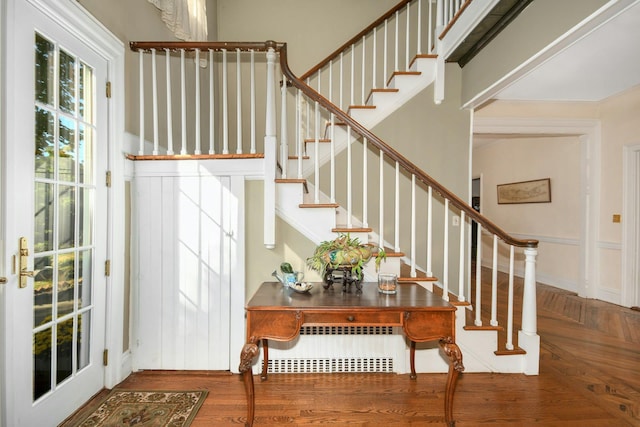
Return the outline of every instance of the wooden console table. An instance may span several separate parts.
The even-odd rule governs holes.
[[[410,352],[411,378],[415,380],[415,342],[438,341],[449,360],[449,367],[445,394],[444,413],[447,426],[454,426],[452,406],[456,383],[459,373],[463,371],[462,354],[455,342],[455,307],[415,283],[401,283],[396,295],[378,294],[376,283],[364,283],[362,293],[353,292],[344,294],[340,288],[325,290],[318,282],[309,293],[301,294],[285,288],[278,282],[267,282],[262,284],[246,306],[247,341],[241,352],[239,369],[243,376],[248,405],[246,426],[253,426],[255,411],[255,400],[252,364],[259,351],[258,344],[262,341],[265,345],[265,368],[268,359],[266,340],[285,341],[293,340],[299,333],[302,325],[319,326],[400,326],[412,344]],[[266,369],[263,369],[263,379],[266,379]]]

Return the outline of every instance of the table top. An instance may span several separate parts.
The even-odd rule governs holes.
[[[413,309],[445,311],[455,311],[455,307],[443,299],[416,283],[404,282],[399,283],[397,293],[390,295],[379,293],[375,282],[368,282],[362,283],[362,293],[357,293],[353,285],[350,292],[343,292],[341,284],[334,284],[333,288],[324,289],[321,282],[313,283],[313,287],[309,292],[301,293],[285,287],[280,282],[266,282],[261,284],[257,291],[246,305],[246,310],[299,310],[310,309],[329,310],[352,309],[366,310],[371,309],[376,311]]]

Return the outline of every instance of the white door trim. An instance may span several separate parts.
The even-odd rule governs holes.
[[[108,327],[105,346],[113,350],[122,349],[124,263],[114,256],[124,254],[124,188],[123,179],[124,161],[121,154],[122,136],[124,132],[124,44],[75,1],[69,0],[9,0],[0,7],[1,31],[0,40],[4,47],[15,26],[21,24],[13,19],[13,11],[18,1],[27,2],[65,28],[73,35],[81,40],[98,55],[107,61],[107,76],[112,85],[112,95],[109,103],[108,146],[109,163],[113,178],[111,191],[109,197],[107,257],[112,260],[112,273],[107,282],[107,323]],[[8,102],[14,95],[11,83],[16,76],[11,75],[7,65],[9,60],[7,50],[2,50],[1,55],[1,110],[0,129],[2,133],[0,150],[3,174],[7,173],[7,165],[12,161],[6,157],[8,140],[7,125],[12,119],[12,113],[7,109]],[[10,254],[5,253],[6,219],[7,210],[10,206],[6,191],[6,175],[0,178],[1,187],[0,202],[0,225],[0,243],[2,247],[0,270],[15,285],[15,275],[11,271]],[[121,381],[129,372],[122,368],[123,351],[112,351],[110,364],[105,370],[105,386],[111,387]],[[7,414],[6,410],[11,393],[3,379],[0,383],[0,424],[5,424]],[[7,341],[3,339],[1,343],[0,364],[4,370],[10,368],[11,361],[5,358]],[[7,308],[6,296],[0,287],[0,307]],[[5,316],[7,311],[3,310],[5,314],[0,320],[0,327],[4,328],[10,320]],[[101,86],[107,82],[97,82]]]
[[[580,228],[581,232],[580,241],[580,267],[577,290],[580,296],[591,298],[598,298],[599,278],[599,270],[597,238],[599,234],[600,178],[600,161],[601,127],[600,121],[591,119],[522,118],[509,117],[495,118],[485,118],[474,116],[474,134],[564,135],[578,135],[581,142],[581,186],[580,191],[581,209]]]
[[[621,304],[625,306],[640,306],[640,262],[638,258],[640,243],[640,144],[623,146],[623,198],[622,231],[622,271]]]

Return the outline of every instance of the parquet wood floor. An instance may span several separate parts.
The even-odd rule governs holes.
[[[540,284],[537,288],[538,314],[538,331],[541,338],[540,376],[528,376],[517,374],[462,374],[459,380],[454,404],[454,414],[458,427],[475,426],[578,426],[583,427],[640,426],[640,312],[594,300],[586,300],[571,293]],[[443,425],[443,402],[445,374],[420,374],[417,381],[411,381],[407,375],[385,374],[272,374],[267,382],[256,381],[256,426],[319,426],[408,426]],[[224,372],[168,372],[148,371],[132,374],[118,387],[134,389],[207,389],[211,392],[192,426],[235,426],[244,424],[246,406],[243,384],[240,376]],[[501,298],[506,285],[501,276]]]

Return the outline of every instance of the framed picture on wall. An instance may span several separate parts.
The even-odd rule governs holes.
[[[550,178],[536,180],[526,181],[497,185],[497,196],[498,204],[511,204],[534,203],[551,203],[551,193]]]

